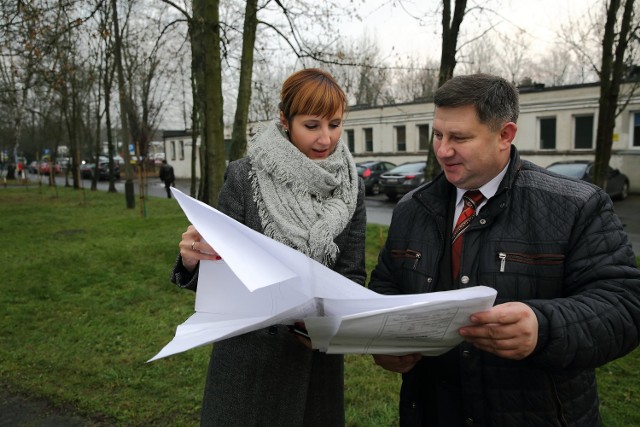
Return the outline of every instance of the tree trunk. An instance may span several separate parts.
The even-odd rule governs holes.
[[[455,0],[455,8],[452,20],[451,17],[451,5],[450,0],[443,0],[442,25],[442,43],[440,67],[438,82],[438,87],[442,86],[445,82],[452,78],[456,64],[457,40],[461,24],[466,12],[466,6],[467,0]],[[441,169],[434,152],[433,147],[433,135],[431,135],[431,140],[428,149],[425,176],[426,181],[431,181],[440,173]]]
[[[129,97],[125,86],[124,75],[122,60],[122,43],[118,20],[117,9],[117,0],[111,0],[113,17],[114,39],[114,57],[117,73],[119,98],[121,110],[120,114],[121,126],[121,135],[124,147],[123,147],[125,175],[125,191],[126,207],[129,209],[135,209],[135,204],[132,169],[131,166],[129,149],[130,141],[130,131],[128,117],[129,107]]]
[[[203,31],[195,33],[202,36],[202,46],[204,70],[203,77],[203,84],[204,92],[198,94],[204,108],[202,141],[205,155],[201,158],[204,165],[202,178],[203,188],[201,200],[215,207],[217,203],[217,197],[222,186],[226,167],[225,161],[223,111],[220,41],[219,0],[194,0],[194,19],[195,25],[203,25]],[[197,12],[203,15],[197,16]]]
[[[634,0],[626,0],[620,26],[620,33],[616,35],[615,28],[618,12],[621,5],[621,0],[611,0],[607,10],[607,17],[602,44],[602,59],[600,81],[600,90],[598,123],[596,135],[596,146],[593,182],[605,190],[607,183],[607,172],[611,155],[616,117],[618,113],[618,101],[624,70],[624,58],[629,39]],[[618,41],[614,51],[614,44]]]
[[[241,158],[245,155],[247,143],[247,138],[246,134],[249,108],[251,97],[251,92],[253,61],[257,22],[257,0],[247,0],[246,4],[243,34],[243,43],[240,74],[236,109],[232,135],[232,140],[229,161]]]

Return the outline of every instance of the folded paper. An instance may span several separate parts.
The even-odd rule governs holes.
[[[292,324],[299,321],[305,322],[314,349],[330,353],[363,353],[400,355],[414,353],[436,355],[444,353],[462,341],[457,329],[469,323],[469,315],[486,310],[493,305],[497,292],[491,288],[479,286],[450,291],[407,295],[380,295],[348,279],[301,253],[251,229],[211,207],[172,188],[173,194],[188,218],[206,242],[215,248],[223,260],[200,262],[194,314],[176,329],[175,337],[151,361],[194,348],[276,324]]]

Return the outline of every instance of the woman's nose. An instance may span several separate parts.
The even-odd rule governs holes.
[[[329,145],[331,141],[331,137],[330,139],[331,134],[329,129],[327,128],[322,128],[318,139],[319,142],[324,145]]]

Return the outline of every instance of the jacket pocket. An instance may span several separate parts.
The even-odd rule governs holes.
[[[409,264],[402,266],[406,268],[409,267],[415,271],[422,256],[421,252],[415,250],[409,249],[402,250],[398,249],[392,249],[390,254],[392,259],[407,259]]]
[[[496,255],[500,262],[499,271],[501,273],[507,272],[507,263],[517,263],[535,266],[547,266],[560,265],[564,264],[565,254],[532,254],[501,251]]]
[[[407,249],[391,249],[389,253],[395,269],[398,279],[402,285],[402,293],[408,294],[413,293],[422,293],[432,291],[433,285],[433,274],[430,274],[426,271],[423,256],[423,252],[419,250],[406,248]]]
[[[566,258],[563,244],[559,242],[533,242],[513,241],[502,239],[487,243],[479,255],[479,284],[492,287],[498,291],[497,303],[537,298],[542,299],[559,297],[563,295],[563,286]]]

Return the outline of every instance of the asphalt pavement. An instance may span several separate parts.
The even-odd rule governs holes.
[[[629,236],[635,253],[640,256],[640,213],[640,194],[632,194],[625,200],[618,200],[614,201],[614,208],[621,220],[625,230]],[[395,202],[391,202],[383,195],[366,197],[367,222],[371,224],[376,224],[389,225],[391,220],[393,208],[395,207]],[[148,177],[146,190],[149,197],[166,197],[164,185],[157,177]],[[190,191],[190,180],[186,179],[178,179],[176,182],[176,188],[188,195]],[[116,183],[116,191],[124,193],[124,181],[121,180]],[[108,187],[108,183],[104,181],[98,181],[98,190],[106,190]],[[57,185],[65,185],[64,177],[57,177]],[[90,188],[91,184],[90,180],[83,180],[83,184],[84,188]],[[35,175],[30,175],[31,183],[37,184],[38,177]],[[138,185],[134,183],[134,191],[138,194]]]

